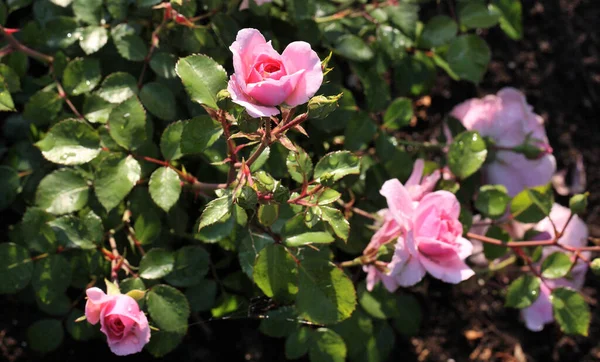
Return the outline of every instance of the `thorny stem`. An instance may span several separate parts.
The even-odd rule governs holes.
[[[116,241],[114,237],[114,232],[111,232],[108,238],[111,248],[113,257],[111,260],[111,276],[112,282],[118,285],[118,270],[120,269],[119,260],[121,257],[118,251]]]
[[[13,35],[6,31],[4,27],[0,25],[0,32],[4,37],[9,44],[14,50],[22,52],[29,56],[39,60],[46,63],[51,64],[53,63],[54,59],[53,57],[42,53],[32,49],[24,45],[17,40]]]
[[[245,162],[247,167],[249,167],[259,158],[262,153],[271,143],[271,118],[265,118],[265,132],[258,147],[251,155],[247,161]]]
[[[167,13],[167,9],[165,9],[162,21],[152,33],[151,38],[151,45],[147,54],[144,59],[141,73],[139,77],[137,85],[138,89],[142,88],[144,77],[153,53],[158,46],[159,42],[159,35],[162,30],[168,19]]]

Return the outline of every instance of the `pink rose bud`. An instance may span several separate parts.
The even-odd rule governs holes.
[[[521,92],[513,88],[504,88],[495,95],[489,95],[481,99],[470,99],[460,104],[453,109],[451,115],[460,120],[466,129],[478,131],[482,136],[491,138],[498,147],[495,160],[485,167],[484,172],[488,184],[501,184],[507,187],[509,195],[514,196],[524,189],[549,183],[556,169],[556,161],[549,146],[542,118],[533,112],[531,106],[527,104],[525,97]],[[522,152],[517,153],[506,149],[522,146],[525,142],[530,146],[526,151],[527,155]],[[538,141],[533,144],[529,141],[534,139]]]
[[[240,5],[239,10],[243,10],[249,8],[249,2],[252,1],[258,5],[260,5],[259,6],[263,4],[272,2],[274,0],[243,0]]]
[[[86,290],[88,300],[86,304],[85,313],[88,322],[94,325],[100,322],[102,332],[107,336],[107,340],[109,347],[114,354],[121,356],[132,354],[140,352],[150,339],[150,330],[147,318],[144,313],[140,310],[136,301],[130,296],[121,294],[113,295],[106,295],[100,288],[91,288]]]
[[[300,41],[290,43],[281,55],[273,49],[271,42],[267,42],[261,33],[255,29],[243,29],[238,32],[236,40],[230,47],[233,57],[234,73],[231,77],[227,87],[233,102],[243,106],[252,117],[269,117],[280,113],[276,106],[286,104],[292,107],[306,103],[319,89],[323,80],[323,74],[320,60],[317,54],[308,43]]]

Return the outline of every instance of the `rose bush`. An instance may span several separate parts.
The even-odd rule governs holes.
[[[457,2],[456,9],[427,1],[326,1],[322,0],[226,1],[199,0],[145,1],[0,1],[0,110],[3,117],[0,142],[0,261],[0,294],[8,294],[6,308],[29,307],[27,354],[55,359],[67,352],[60,345],[101,338],[115,355],[147,353],[157,357],[184,352],[189,359],[189,330],[225,318],[257,318],[261,334],[282,339],[277,360],[307,357],[312,361],[384,361],[394,358],[391,345],[419,333],[421,321],[431,317],[420,310],[422,302],[438,292],[439,283],[457,284],[452,295],[461,295],[462,282],[475,291],[483,284],[508,308],[518,308],[528,328],[539,331],[554,320],[562,333],[587,335],[592,315],[582,286],[588,267],[597,272],[599,246],[590,244],[582,219],[587,207],[587,193],[570,195],[568,209],[556,203],[549,182],[557,166],[542,121],[517,88],[506,88],[484,98],[467,100],[440,116],[429,114],[431,87],[453,81],[477,83],[483,79],[492,53],[480,30],[497,26],[516,42],[522,35],[519,0]],[[243,330],[192,342],[218,355],[238,352],[244,345],[230,343]],[[221,341],[236,346],[218,352]]]

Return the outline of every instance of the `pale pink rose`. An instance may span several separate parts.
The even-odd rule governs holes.
[[[425,195],[413,211],[410,227],[404,238],[399,238],[392,261],[388,266],[390,270],[390,275],[395,278],[399,286],[411,286],[419,282],[427,272],[436,278],[446,282],[456,284],[469,278],[474,275],[473,271],[464,261],[472,252],[472,244],[466,239],[462,237],[462,225],[458,219],[460,212],[460,204],[453,193],[445,191],[437,191]],[[390,192],[399,193],[402,184],[387,185]]]
[[[243,10],[249,8],[249,2],[250,0],[243,0],[241,4],[240,5],[239,10]],[[254,2],[259,6],[263,4],[272,2],[274,0],[252,0]]]
[[[384,222],[365,251],[371,250],[396,239],[394,255],[388,265],[389,273],[383,273],[373,266],[363,268],[367,273],[367,289],[371,290],[377,281],[382,281],[388,290],[393,291],[400,286],[411,286],[419,282],[427,272],[437,278],[450,283],[458,283],[471,277],[475,273],[463,262],[472,252],[472,244],[462,237],[462,225],[458,219],[460,212],[460,205],[454,194],[446,191],[431,192],[441,176],[439,170],[423,179],[424,162],[418,159],[405,186],[396,179],[386,181],[382,187],[381,194],[386,197],[388,208],[384,212]]]
[[[537,300],[530,306],[521,310],[521,315],[525,322],[527,328],[533,331],[541,331],[545,325],[554,322],[552,307],[550,300],[551,289],[562,287],[567,287],[578,290],[583,286],[588,265],[580,259],[571,271],[571,278],[545,279],[540,288],[540,294]],[[564,234],[559,240],[560,244],[575,247],[582,247],[587,245],[588,231],[586,224],[577,216],[573,216],[566,229]],[[552,238],[555,237],[554,229],[550,221],[550,219],[554,222],[558,230],[563,229],[571,213],[569,209],[558,204],[554,204],[551,211],[549,218],[545,218],[536,225],[535,229]],[[565,251],[557,247],[544,247],[542,254],[542,258],[538,264],[538,267],[545,258],[551,254],[558,251]],[[589,260],[590,256],[590,252],[582,252],[581,255],[585,258]]]
[[[238,32],[236,40],[230,47],[233,57],[234,73],[231,77],[227,87],[233,102],[243,106],[251,117],[266,117],[275,115],[280,113],[276,107],[285,104],[292,107],[306,103],[319,89],[323,80],[323,74],[319,57],[308,43],[300,41],[290,43],[281,55],[272,48],[271,41],[267,42],[261,33],[255,29],[243,29]]]
[[[394,213],[388,209],[381,209],[378,213],[384,222],[379,225],[379,230],[374,234],[363,254],[368,254],[377,250],[385,244],[396,241],[402,234],[403,229],[394,216]],[[423,159],[416,159],[413,170],[405,185],[408,194],[412,201],[418,202],[426,194],[432,191],[440,177],[440,172],[437,170],[427,176],[423,177],[424,165]],[[367,274],[367,288],[370,292],[378,282],[382,281],[388,290],[394,290],[398,287],[393,278],[386,275],[372,265],[362,267]]]
[[[100,322],[101,326],[101,331],[107,336],[107,340],[110,350],[117,355],[122,356],[140,352],[150,339],[150,330],[147,318],[144,313],[140,310],[136,301],[130,296],[121,294],[113,295],[106,295],[100,288],[91,288],[86,290],[88,300],[86,304],[85,313],[88,322],[94,325]]]
[[[511,148],[522,144],[529,134],[532,141],[536,139],[540,148],[547,151],[537,160],[530,160],[521,154],[505,150],[498,150],[496,160],[484,168],[487,184],[501,184],[507,187],[509,195],[513,196],[524,189],[549,183],[556,169],[556,161],[549,146],[542,118],[533,112],[532,107],[527,104],[525,97],[521,92],[513,88],[504,88],[495,95],[489,95],[481,99],[470,99],[460,104],[454,108],[451,114],[462,122],[466,129],[478,131],[482,136],[487,136],[493,139],[500,148]]]

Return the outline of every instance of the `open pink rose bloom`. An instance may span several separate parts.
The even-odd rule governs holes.
[[[567,287],[578,290],[583,286],[588,266],[585,262],[580,259],[570,273],[571,278],[545,279],[540,288],[540,294],[537,300],[530,306],[520,311],[521,315],[525,322],[527,328],[533,331],[541,331],[545,325],[554,322],[552,306],[550,299],[551,289],[561,287]],[[567,226],[563,235],[559,240],[559,244],[577,247],[587,246],[588,230],[585,224],[578,216],[574,216]],[[558,230],[562,230],[566,224],[571,212],[569,209],[558,204],[554,204],[549,217],[544,219],[535,225],[534,229],[543,233],[551,238],[555,238],[554,229],[550,221],[550,219],[554,222]],[[552,253],[563,250],[557,247],[545,247],[539,264]],[[591,253],[587,252],[580,253],[584,258],[589,259]]]
[[[150,339],[150,330],[147,318],[144,313],[140,310],[136,301],[131,297],[123,294],[113,295],[108,295],[98,288],[91,288],[86,291],[88,300],[86,304],[85,313],[87,320],[90,324],[94,325],[100,322],[102,332],[106,335],[108,344],[111,351],[117,355],[123,356],[140,352]]]
[[[495,95],[489,95],[481,99],[471,99],[464,102],[455,107],[451,114],[462,122],[466,129],[478,131],[482,136],[487,136],[493,139],[498,147],[505,148],[511,148],[522,144],[528,136],[540,149],[547,150],[537,160],[529,160],[522,154],[506,150],[497,150],[496,159],[490,164],[484,167],[487,184],[501,184],[506,187],[510,196],[514,196],[525,188],[546,184],[550,181],[556,170],[556,161],[551,151],[543,124],[543,119],[532,111],[532,107],[527,103],[524,95],[519,91],[513,88],[504,88]]]
[[[394,254],[388,266],[388,272],[384,273],[374,266],[365,266],[364,269],[367,273],[367,287],[370,291],[380,279],[388,290],[394,291],[400,286],[411,286],[419,282],[427,272],[436,278],[449,283],[458,283],[471,277],[475,274],[463,261],[472,253],[472,244],[462,236],[462,225],[458,219],[460,212],[460,205],[454,194],[446,191],[432,191],[440,176],[439,170],[423,179],[424,161],[417,160],[409,180],[403,185],[396,179],[385,182],[380,192],[387,199],[388,209],[381,210],[384,222],[365,250],[367,254],[387,243],[396,241]]]
[[[272,48],[271,41],[267,42],[261,33],[255,29],[243,29],[238,32],[236,40],[230,47],[233,57],[234,73],[231,77],[228,86],[228,90],[234,103],[243,106],[251,117],[267,117],[279,114],[278,106],[285,104],[292,107],[306,103],[319,89],[323,80],[323,74],[320,60],[317,54],[308,43],[300,41],[290,43],[281,55]]]

